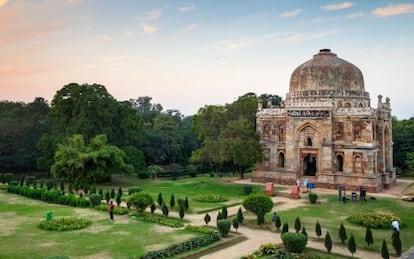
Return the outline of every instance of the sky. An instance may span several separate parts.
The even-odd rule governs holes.
[[[153,103],[160,103],[164,109],[178,109],[183,115],[192,115],[206,105],[224,105],[249,92],[259,94],[275,94],[284,98],[289,90],[290,75],[296,67],[310,59],[321,49],[326,48],[360,68],[364,76],[365,90],[370,93],[371,105],[376,108],[378,94],[391,98],[392,114],[399,119],[407,119],[414,115],[414,76],[410,74],[414,68],[414,1],[367,1],[249,0],[170,1],[148,0],[0,0],[0,100],[31,102],[37,97],[42,97],[51,102],[57,90],[70,83],[103,84],[110,94],[120,101],[146,96],[152,97]]]

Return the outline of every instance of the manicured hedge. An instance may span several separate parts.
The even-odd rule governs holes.
[[[282,240],[285,247],[288,252],[295,253],[302,253],[304,250],[306,246],[307,242],[307,237],[301,233],[294,233],[286,232],[281,235]]]
[[[77,207],[90,207],[90,201],[83,198],[79,198],[72,194],[66,195],[56,190],[36,189],[26,186],[20,186],[8,185],[7,192],[21,195],[30,198],[44,201],[50,203],[66,205]]]
[[[186,225],[185,230],[189,231],[190,232],[194,232],[206,234],[211,234],[217,232],[217,231],[211,228],[203,226],[200,226]]]
[[[178,244],[174,244],[164,249],[163,249],[156,251],[152,251],[147,253],[141,257],[139,258],[145,259],[166,258],[171,257],[190,250],[197,248],[206,246],[220,240],[220,236],[221,235],[216,232],[200,237],[196,237]]]

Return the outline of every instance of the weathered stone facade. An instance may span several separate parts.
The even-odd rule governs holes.
[[[259,103],[257,115],[257,131],[260,135],[263,148],[264,159],[257,167],[253,175],[253,181],[265,182],[269,181],[281,184],[294,184],[296,180],[306,178],[318,187],[327,188],[337,188],[342,185],[348,190],[356,190],[363,185],[369,192],[380,192],[396,181],[392,158],[392,123],[390,103],[389,97],[382,101],[382,96],[378,96],[377,109],[371,108],[369,93],[365,91],[363,76],[360,70],[352,64],[338,57],[328,49],[323,49],[310,60],[296,68],[291,76],[289,93],[280,107],[269,105],[265,109],[263,103]]]

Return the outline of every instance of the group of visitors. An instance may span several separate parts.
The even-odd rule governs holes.
[[[343,201],[341,202],[346,203],[347,199],[346,194],[346,190],[344,186],[339,186],[338,189],[338,201]],[[359,199],[359,201],[367,201],[366,198],[366,190],[364,186],[360,186]],[[351,193],[352,197],[352,201],[357,201],[358,199],[356,191]]]

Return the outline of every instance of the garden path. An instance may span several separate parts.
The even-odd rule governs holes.
[[[279,233],[266,230],[254,229],[248,228],[241,226],[237,231],[247,237],[247,240],[242,242],[201,257],[203,259],[228,258],[239,258],[244,255],[246,255],[258,249],[260,245],[267,243],[282,243]],[[414,181],[408,180],[397,180],[397,184],[386,190],[382,193],[374,194],[376,196],[400,198],[402,192]],[[283,197],[272,197],[273,203],[280,203],[277,207],[278,211],[286,210],[304,205],[306,201],[303,199],[296,200]],[[354,255],[356,258],[382,259],[381,254],[365,250],[358,249]],[[193,214],[191,215],[186,215],[186,219],[191,221],[192,224],[197,225],[204,225],[203,215],[199,214]],[[347,246],[333,246],[331,253],[333,253],[350,256],[350,253]],[[307,246],[313,248],[323,251],[326,251],[323,242],[319,242],[308,240]],[[240,206],[228,207],[228,215],[236,215]],[[319,189],[315,189],[314,192],[321,193],[331,193],[335,194],[337,190]],[[211,225],[215,225],[216,223],[217,212],[211,212],[210,215],[212,220]],[[248,179],[236,181],[236,183],[245,184],[252,184],[249,178]],[[390,256],[390,258],[396,258],[391,256]]]

